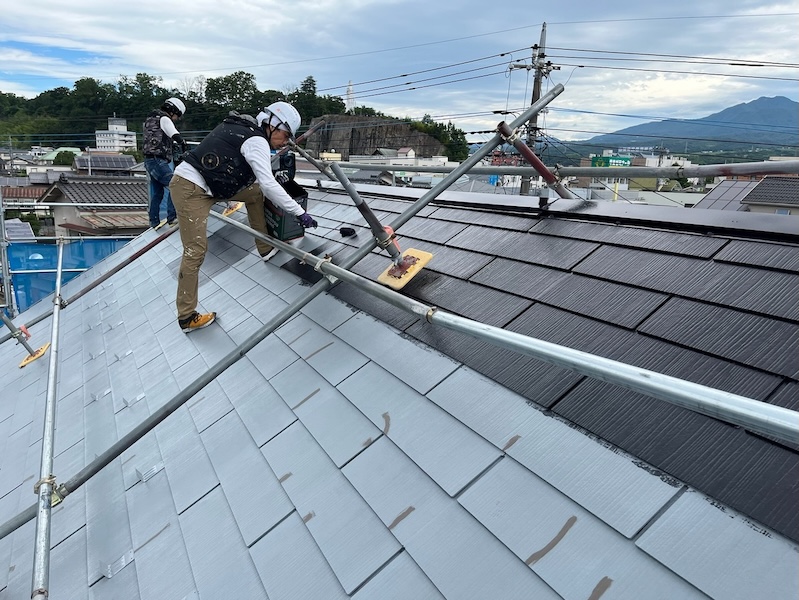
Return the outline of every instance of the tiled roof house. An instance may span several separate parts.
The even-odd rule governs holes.
[[[154,242],[159,232],[149,231],[64,287],[65,299],[99,278],[103,281],[60,312],[55,476],[63,482],[184,392],[189,400],[52,510],[51,598],[435,599],[588,598],[762,598],[794,600],[799,593],[799,455],[797,443],[778,440],[443,329],[342,282],[307,302],[322,274],[283,251],[267,264],[258,259],[251,235],[213,217],[200,287],[201,309],[219,311],[218,323],[187,336],[175,324],[174,294],[181,247],[177,234],[168,236],[111,276],[102,275]],[[402,291],[403,295],[470,319],[797,411],[799,402],[799,231],[777,215],[560,201],[544,213],[504,197],[449,192],[398,229],[402,245],[432,252],[435,258]],[[35,502],[48,364],[42,358],[20,370],[20,345],[0,343],[0,526]],[[306,182],[318,228],[306,235],[301,249],[338,263],[371,237],[350,198],[334,187]],[[35,523],[31,520],[0,540],[0,600],[29,598]],[[388,225],[423,191],[359,185],[362,196]],[[352,270],[371,279],[388,266],[388,259],[372,252]],[[49,339],[52,317],[28,327],[39,345]],[[242,356],[236,348],[277,323],[284,323]],[[40,302],[17,320],[26,323],[52,309]],[[199,390],[190,386],[221,364],[229,366]],[[357,237],[341,237],[341,226],[356,228]]]

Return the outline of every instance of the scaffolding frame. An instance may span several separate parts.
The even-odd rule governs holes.
[[[431,323],[466,334],[501,347],[719,419],[780,440],[795,443],[799,440],[799,413],[744,397],[526,336],[455,315],[412,299],[351,272],[351,268],[378,246],[379,239],[372,238],[336,266],[329,257],[320,258],[281,241],[260,233],[233,219],[211,211],[211,216],[248,233],[310,265],[324,276],[307,291],[291,303],[240,344],[70,479],[58,486],[53,470],[57,383],[57,363],[60,310],[66,307],[174,232],[170,229],[80,291],[67,302],[60,298],[60,286],[63,245],[59,243],[58,276],[53,300],[54,310],[41,318],[53,317],[51,347],[40,476],[35,489],[39,501],[0,526],[0,540],[36,517],[37,521],[31,598],[43,600],[49,596],[50,519],[52,503],[62,501],[164,420],[315,298],[340,280]],[[560,83],[510,124],[500,123],[497,134],[466,161],[449,173],[439,185],[427,192],[396,218],[390,226],[395,232],[523,124],[565,90]]]

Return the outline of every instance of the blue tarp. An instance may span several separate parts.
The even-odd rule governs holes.
[[[26,270],[57,269],[58,245],[41,243],[13,243],[8,246],[8,254],[18,312],[26,311],[30,306],[54,292],[56,273],[13,273],[13,271]],[[129,239],[95,240],[83,239],[64,243],[62,269],[86,269],[118,250],[130,241]],[[62,285],[81,273],[78,272],[64,272],[62,279]]]

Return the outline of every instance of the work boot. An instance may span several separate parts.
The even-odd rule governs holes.
[[[215,312],[200,314],[195,311],[188,317],[184,319],[179,319],[178,322],[183,332],[187,333],[199,329],[201,329],[208,326],[214,322],[217,314]]]
[[[264,254],[261,254],[261,257],[264,262],[268,261],[278,253],[278,248],[271,248],[273,249]]]

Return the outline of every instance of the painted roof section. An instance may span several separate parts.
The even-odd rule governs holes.
[[[640,598],[653,596],[688,598],[795,598],[799,592],[796,529],[797,450],[704,417],[447,333],[341,284],[311,302],[53,511],[52,596],[104,598],[221,598],[235,592],[246,598]],[[796,345],[797,241],[734,237],[687,233],[679,223],[670,229],[651,212],[630,223],[608,223],[575,208],[547,216],[430,205],[400,230],[402,244],[432,251],[435,259],[403,292],[462,315],[795,408],[799,382],[788,357]],[[217,325],[185,336],[175,323],[174,292],[182,245],[174,234],[66,308],[61,315],[55,474],[66,480],[303,294],[318,273],[281,253],[266,265],[258,258],[251,236],[211,218],[208,255],[201,271],[200,309],[220,311]],[[20,346],[0,343],[3,399],[0,403],[0,524],[34,502],[32,484],[38,476],[47,364],[40,360],[19,370]],[[320,224],[302,243],[306,251],[341,257],[369,236],[349,198],[337,192],[310,189],[309,210]],[[27,597],[30,589],[34,523],[29,523],[0,541],[0,600]],[[157,237],[150,230],[63,287],[67,298]],[[363,195],[386,224],[409,205],[406,200],[376,195],[386,188],[369,187]],[[375,252],[355,269],[367,274],[388,266]],[[34,346],[48,340],[51,318],[31,328]],[[49,310],[44,301],[31,308],[22,320]],[[354,226],[357,238],[341,238],[340,226]],[[758,227],[764,216],[745,214]]]

